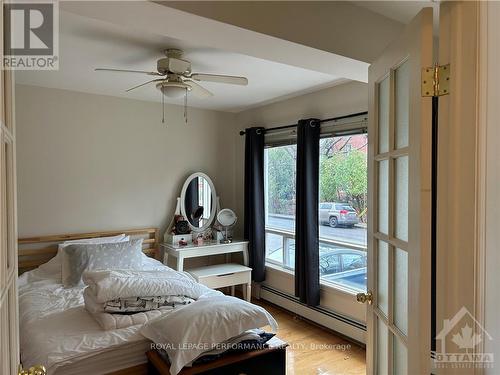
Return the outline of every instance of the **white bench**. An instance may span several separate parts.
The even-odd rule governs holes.
[[[243,288],[243,293],[245,300],[250,301],[251,295],[251,273],[252,269],[243,265],[231,263],[227,263],[223,264],[220,264],[184,270],[191,274],[196,280],[198,282],[213,289],[225,287],[231,287],[231,295],[234,295],[234,290],[236,285],[246,284]]]

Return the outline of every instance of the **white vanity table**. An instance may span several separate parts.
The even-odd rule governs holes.
[[[245,285],[243,292],[244,298],[249,302],[251,297],[251,268],[247,267],[248,263],[248,241],[234,241],[230,243],[209,242],[202,245],[192,244],[182,246],[165,243],[161,244],[164,250],[164,256],[163,263],[168,266],[168,260],[170,256],[176,258],[176,267],[177,271],[187,271],[199,282],[211,288],[216,288],[231,287],[231,295],[234,295],[234,290],[236,285]],[[242,253],[244,265],[232,263],[227,263],[207,266],[184,270],[184,259],[224,254],[228,258],[231,253]]]
[[[207,242],[202,245],[198,245],[194,243],[189,244],[185,246],[174,245],[166,243],[160,244],[164,249],[164,256],[163,263],[167,265],[169,256],[176,258],[176,271],[184,271],[184,259],[214,255],[226,254],[227,255],[234,253],[242,253],[243,257],[243,262],[245,266],[248,266],[248,241],[234,241],[230,243],[221,243],[213,241],[215,242]]]
[[[231,287],[231,294],[234,295],[234,286],[244,284],[243,292],[245,299],[249,302],[251,294],[251,273],[252,269],[248,267],[248,241],[240,241],[228,239],[227,227],[234,224],[237,218],[233,211],[228,209],[220,210],[219,203],[214,184],[206,174],[198,172],[188,177],[182,188],[174,218],[165,235],[165,242],[160,245],[164,251],[163,263],[167,265],[170,257],[176,258],[176,270],[189,272],[198,282],[212,288]],[[226,255],[226,263],[201,267],[184,270],[184,260],[190,258],[203,257],[222,254]],[[198,235],[202,236],[206,232],[210,233],[214,221],[221,228],[225,229],[224,241],[204,241],[202,245],[190,240]],[[242,253],[244,265],[230,263],[230,256],[234,253]],[[175,227],[179,220],[183,220],[183,228]],[[183,237],[181,244],[179,243],[178,237]],[[185,232],[186,226],[189,226],[189,231]],[[184,240],[189,237],[189,241]]]

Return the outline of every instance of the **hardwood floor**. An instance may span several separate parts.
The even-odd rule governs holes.
[[[292,313],[260,300],[252,300],[253,303],[263,306],[272,314],[279,324],[277,335],[290,345],[287,351],[287,375],[362,375],[366,374],[365,349],[344,339],[339,337],[332,333],[297,317]]]

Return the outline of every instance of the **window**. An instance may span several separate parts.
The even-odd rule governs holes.
[[[265,218],[266,232],[266,261],[290,269],[294,269],[295,251],[295,217],[296,163],[296,145],[287,145],[283,146],[265,148],[264,158],[265,170],[265,210],[266,214]]]
[[[366,225],[367,207],[367,134],[361,132],[353,135],[327,137],[320,139],[319,224],[319,262],[321,283],[333,286],[340,286],[356,291],[366,291],[367,243],[367,230]],[[266,148],[264,156],[265,170],[265,188],[266,262],[288,269],[294,270],[295,251],[296,155],[296,144],[286,144]]]
[[[320,276],[323,283],[343,286],[358,291],[366,290],[366,276],[367,256],[366,252],[367,240],[366,215],[367,193],[367,133],[353,135],[324,138],[320,140],[320,202],[319,206],[320,236]],[[338,267],[324,267],[333,258],[338,258]]]

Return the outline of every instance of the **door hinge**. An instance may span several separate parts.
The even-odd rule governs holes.
[[[449,86],[450,84],[450,64],[440,66],[436,64],[435,66],[431,67],[422,68],[421,81],[421,91],[422,97],[436,97],[450,94]]]

